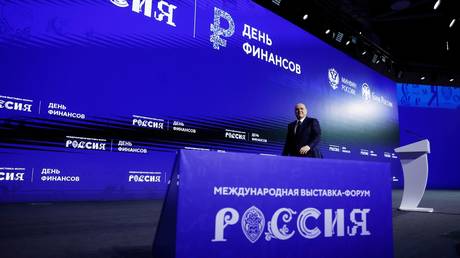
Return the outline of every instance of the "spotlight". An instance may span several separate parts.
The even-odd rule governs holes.
[[[341,32],[338,32],[336,37],[336,41],[340,43],[341,41],[342,43],[342,40],[344,36],[345,35]]]
[[[280,6],[282,0],[272,0],[272,3],[278,6]]]
[[[449,43],[450,42],[446,41],[446,50],[449,51]]]
[[[367,52],[365,49],[362,53],[362,55],[365,55]]]
[[[351,39],[351,43],[356,44],[357,44],[358,39],[354,36],[352,36]]]
[[[454,78],[451,78],[449,81],[449,82],[453,82],[454,80]]]
[[[449,28],[452,28],[455,23],[456,19],[455,18],[453,19],[452,20],[449,25]]]
[[[419,79],[424,80],[427,78],[424,76],[423,76]]]
[[[325,34],[329,34],[330,33],[330,29],[327,29],[325,32]]]
[[[347,46],[350,44],[350,40],[349,40],[344,44]]]
[[[379,62],[378,55],[376,54],[374,54],[372,58],[372,62],[374,63],[378,63]]]
[[[440,6],[441,2],[441,0],[437,0],[433,8],[435,10]]]
[[[387,65],[387,72],[390,73],[391,73],[391,72],[393,69],[393,62],[389,62]]]
[[[308,14],[305,14],[302,19],[305,20],[307,20],[309,16]]]

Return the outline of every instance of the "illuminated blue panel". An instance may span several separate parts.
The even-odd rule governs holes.
[[[460,108],[460,88],[456,87],[440,86],[429,85],[409,84],[397,84],[397,91],[398,101],[400,106],[423,107],[444,108],[455,109]]]
[[[304,101],[311,116],[319,119],[323,131],[321,148],[325,158],[396,161],[393,148],[399,145],[398,111],[394,83],[276,15],[250,1],[182,1],[96,0],[52,1],[17,0],[0,3],[0,156],[0,186],[3,190],[0,201],[162,198],[176,150],[185,148],[214,151],[245,152],[279,155],[283,147],[288,122],[294,121],[293,105]]]

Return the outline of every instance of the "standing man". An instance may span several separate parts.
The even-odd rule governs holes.
[[[320,141],[321,131],[319,123],[317,119],[313,118],[307,117],[307,110],[306,106],[302,103],[295,104],[295,113],[297,120],[293,122],[288,125],[288,130],[285,144],[282,155],[287,156],[309,157],[316,158],[322,158],[322,155],[319,149],[318,145]]]

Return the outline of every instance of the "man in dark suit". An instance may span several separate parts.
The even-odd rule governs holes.
[[[318,120],[314,118],[307,117],[307,110],[306,106],[302,103],[298,103],[295,107],[295,113],[297,120],[293,122],[288,125],[288,130],[285,144],[282,155],[287,156],[310,157],[315,158],[322,158],[322,155],[319,149],[319,144],[320,140],[321,132],[320,126]]]

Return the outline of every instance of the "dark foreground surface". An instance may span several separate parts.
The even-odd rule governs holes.
[[[162,201],[151,200],[147,201],[89,202],[61,203],[38,203],[6,204],[0,205],[0,258],[45,257],[96,257],[100,258],[109,257],[143,258],[151,257],[151,247],[161,210]],[[394,253],[396,258],[416,258],[431,257],[435,258],[450,257],[460,257],[460,191],[428,191],[425,195],[420,206],[434,208],[436,213],[401,212],[397,210],[403,191],[395,190],[393,194],[393,215]]]

